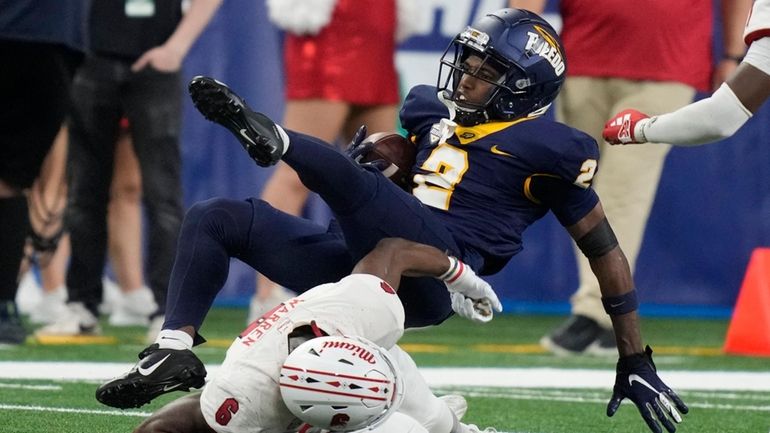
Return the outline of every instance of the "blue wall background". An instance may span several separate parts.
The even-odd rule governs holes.
[[[736,298],[751,251],[758,246],[770,246],[770,108],[767,104],[744,128],[728,140],[696,148],[673,150],[668,157],[659,190],[646,232],[635,275],[643,305],[642,312],[648,314],[723,316],[729,313]],[[227,0],[187,57],[184,76],[210,75],[227,83],[243,95],[252,106],[275,119],[280,119],[284,110],[281,53],[281,35],[266,19],[264,1]],[[570,238],[553,217],[548,216],[525,232],[525,248],[501,273],[489,279],[500,292],[508,312],[568,312],[568,297],[577,287],[577,272]],[[239,198],[258,196],[271,171],[256,167],[224,129],[204,120],[187,101],[184,114],[183,150],[185,203],[188,207],[194,202],[216,196]],[[505,3],[499,0],[420,0],[427,12],[424,30],[400,46],[399,65],[408,81],[421,81],[412,74],[418,69],[433,82],[438,63],[434,62],[448,42],[447,36],[472,21],[477,14],[500,7]],[[234,260],[229,279],[217,302],[221,304],[245,304],[254,289],[254,270]],[[310,207],[310,216],[325,218],[322,205],[315,201]],[[418,63],[418,58],[428,59],[428,69]]]

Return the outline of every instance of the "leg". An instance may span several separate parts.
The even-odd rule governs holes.
[[[28,227],[28,205],[23,193],[38,175],[43,160],[61,126],[66,110],[72,74],[78,57],[68,50],[55,45],[13,42],[7,41],[0,44],[0,59],[4,65],[0,72],[0,92],[4,99],[3,107],[0,111],[0,128],[3,144],[0,148],[0,219],[3,223],[0,228],[0,283],[0,338],[3,342],[17,344],[24,341],[26,334],[19,320],[14,301],[17,288],[17,278]],[[30,100],[45,101],[44,107],[29,103]]]
[[[315,100],[288,101],[286,111],[284,124],[287,128],[313,136],[327,142],[332,143],[338,138],[349,110],[348,105],[342,102]],[[301,211],[308,194],[308,190],[300,181],[296,174],[286,164],[279,164],[274,174],[265,186],[261,198],[277,209],[293,215],[299,215]]]
[[[72,254],[70,266],[67,275],[67,285],[70,301],[82,303],[95,317],[102,298],[102,280],[107,242],[107,206],[109,199],[109,188],[112,178],[115,143],[120,115],[117,79],[114,75],[116,61],[90,58],[80,70],[73,86],[73,94],[78,103],[72,113],[70,125],[70,150],[68,158],[71,175],[66,220],[69,229]]]
[[[142,239],[141,188],[141,177],[138,161],[134,151],[131,138],[127,131],[122,131],[116,144],[114,174],[111,190],[111,197],[108,210],[108,241],[110,258],[119,284],[126,293],[141,288],[144,284],[142,269],[142,258],[141,243]]]
[[[133,149],[133,144],[128,130],[122,127],[116,146],[114,175],[111,187],[111,196],[108,212],[108,241],[110,257],[122,295],[117,299],[109,319],[110,324],[118,326],[147,325],[150,315],[156,311],[158,307],[152,291],[144,285],[142,258],[142,234],[141,179],[138,161]]]
[[[398,346],[394,346],[388,351],[393,357],[403,378],[406,387],[403,401],[399,409],[400,413],[413,419],[430,433],[493,433],[497,431],[491,428],[481,431],[476,425],[468,425],[461,423],[459,419],[465,412],[467,405],[462,397],[456,396],[452,398],[440,398],[434,395],[420,373],[411,357]],[[456,414],[446,402],[462,400],[462,404],[455,408]],[[388,425],[388,420],[383,426]],[[398,420],[399,424],[404,420]]]
[[[456,419],[445,402],[434,395],[420,373],[411,357],[397,345],[388,351],[393,357],[403,378],[406,387],[403,401],[399,411],[415,419],[431,433],[445,433],[450,432]]]
[[[235,257],[258,269],[282,285],[306,289],[319,284],[340,279],[352,270],[352,263],[342,236],[309,221],[279,212],[260,200],[240,201],[225,199],[213,199],[194,205],[186,214],[182,225],[177,253],[168,291],[166,321],[155,343],[140,353],[138,366],[150,367],[168,355],[172,358],[147,376],[133,369],[121,377],[107,382],[97,389],[97,399],[107,405],[120,408],[138,407],[167,392],[202,386],[206,372],[203,366],[190,349],[195,335],[215,297],[227,278],[230,258]]]
[[[403,191],[380,173],[364,169],[350,159],[322,141],[306,135],[290,131],[284,131],[263,115],[252,112],[240,98],[224,85],[211,79],[197,78],[192,81],[190,91],[197,108],[208,118],[221,124],[231,130],[259,165],[269,165],[279,157],[297,172],[304,185],[321,196],[338,218],[353,259],[358,260],[368,252],[384,237],[400,237],[434,246],[462,257],[462,252],[436,215],[411,195]],[[439,290],[437,284],[415,279],[415,291],[411,294],[421,302],[407,304],[407,326],[424,326],[441,322],[452,314],[446,289]],[[413,307],[431,305],[427,312]]]
[[[354,106],[343,130],[343,136],[346,141],[351,139],[360,125],[366,125],[369,133],[395,130],[397,125],[396,122],[398,118],[398,105],[376,105],[372,106]],[[306,132],[299,129],[294,128],[286,123],[287,128],[301,132]],[[322,136],[310,133],[312,135],[324,139]]]
[[[160,309],[154,315],[163,316],[167,290],[183,213],[182,205],[181,162],[179,139],[181,124],[181,99],[179,75],[154,72],[148,68],[132,75],[126,95],[126,114],[129,120],[130,130],[140,167],[144,201],[148,220],[148,250],[147,264],[148,283]]]
[[[55,249],[51,251],[33,251],[39,267],[43,292],[40,302],[36,305],[30,314],[30,322],[44,324],[53,323],[57,318],[66,313],[65,304],[67,300],[65,281],[70,252],[68,235],[62,232],[67,190],[66,186],[67,128],[63,126],[57,135],[52,148],[43,164],[40,177],[34,182],[29,195],[31,228],[40,239],[47,240],[45,247]],[[33,248],[34,244],[27,247]]]
[[[200,407],[200,394],[189,395],[173,401],[164,406],[142,422],[134,431],[134,433],[215,433],[204,420]]]
[[[287,102],[285,117],[285,123],[288,128],[297,130],[322,139],[331,143],[338,138],[349,109],[348,105],[343,102],[319,100],[295,100]],[[261,198],[277,209],[292,215],[300,215],[309,194],[308,189],[304,186],[295,172],[285,164],[279,163],[263,190]],[[258,272],[257,277],[257,292],[251,302],[248,322],[252,321],[274,306],[283,294],[279,286]]]
[[[248,264],[280,284],[302,292],[316,285],[340,279],[352,269],[352,262],[341,234],[326,231],[325,227],[276,210],[260,200],[238,201],[223,199],[212,199],[195,205],[187,212],[182,226],[175,264],[169,287],[165,329],[178,329],[188,325],[197,330],[219,290],[227,279],[230,258],[235,257]]]

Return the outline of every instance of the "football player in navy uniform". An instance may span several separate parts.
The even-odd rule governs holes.
[[[438,86],[417,86],[408,93],[400,118],[417,150],[410,191],[404,191],[376,169],[377,164],[362,165],[315,138],[281,128],[265,116],[252,111],[239,96],[223,84],[211,78],[195,77],[188,86],[194,103],[203,116],[228,128],[259,166],[270,166],[282,160],[295,170],[304,184],[322,197],[334,213],[335,221],[328,227],[279,212],[260,200],[215,199],[194,205],[185,217],[169,290],[166,321],[156,343],[140,354],[140,360],[168,355],[170,360],[147,377],[133,371],[98,388],[97,398],[108,405],[143,404],[170,388],[183,390],[202,382],[202,366],[190,349],[210,305],[226,279],[230,257],[236,257],[283,286],[301,291],[322,283],[341,279],[383,237],[399,237],[434,246],[460,259],[457,266],[467,266],[482,275],[497,273],[521,248],[522,231],[551,210],[588,258],[600,283],[605,309],[612,317],[619,353],[616,385],[607,413],[614,414],[623,398],[631,398],[652,430],[660,431],[659,421],[671,432],[688,407],[657,377],[650,350],[642,344],[637,312],[638,303],[630,270],[591,184],[599,156],[596,143],[588,135],[542,116],[559,92],[566,73],[566,58],[555,30],[539,16],[525,10],[503,9],[480,19],[455,37],[442,58]],[[480,321],[491,319],[489,303],[465,294],[449,295],[443,282],[429,278],[404,278],[399,295],[406,311],[406,327],[436,325],[455,313]],[[363,133],[352,143],[353,152],[359,153]]]

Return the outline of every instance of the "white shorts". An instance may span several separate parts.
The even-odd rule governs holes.
[[[288,354],[288,335],[295,328],[315,322],[320,329],[331,335],[361,336],[385,348],[391,348],[403,333],[404,314],[403,307],[394,290],[377,277],[363,274],[353,274],[336,283],[318,286],[284,303],[247,327],[231,345],[220,370],[205,387],[201,396],[201,410],[209,426],[219,433],[282,433],[295,432],[300,423],[283,404],[278,384],[280,368]]]

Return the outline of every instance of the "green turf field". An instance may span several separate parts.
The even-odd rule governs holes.
[[[402,342],[420,367],[431,367],[429,377],[447,372],[446,383],[434,388],[437,393],[462,393],[471,405],[465,420],[484,426],[496,426],[500,431],[543,433],[648,432],[634,405],[624,404],[615,417],[609,419],[603,414],[610,394],[611,382],[592,384],[585,389],[546,387],[492,386],[486,382],[481,386],[452,386],[453,379],[468,379],[464,372],[450,367],[517,367],[526,372],[535,367],[551,367],[581,374],[585,370],[611,372],[616,360],[590,357],[560,358],[544,353],[537,344],[538,339],[561,321],[560,317],[532,316],[501,316],[488,325],[477,325],[455,318],[436,328],[408,332]],[[181,393],[167,395],[138,410],[119,411],[101,405],[92,398],[98,380],[10,379],[13,375],[5,361],[110,362],[131,363],[143,346],[143,330],[139,328],[113,328],[105,326],[104,339],[86,344],[43,344],[31,341],[26,346],[0,349],[0,380],[0,432],[65,433],[129,432],[148,414]],[[679,428],[679,432],[770,432],[770,358],[725,356],[720,351],[727,325],[723,320],[646,319],[642,322],[645,339],[656,350],[655,359],[665,381],[665,373],[710,372],[713,379],[736,372],[748,372],[759,389],[753,391],[737,389],[713,391],[701,382],[695,390],[681,390],[680,394],[692,409]],[[208,366],[221,362],[232,337],[241,330],[246,312],[239,309],[214,309],[201,332],[210,342],[195,350]],[[67,369],[68,363],[56,368]]]

